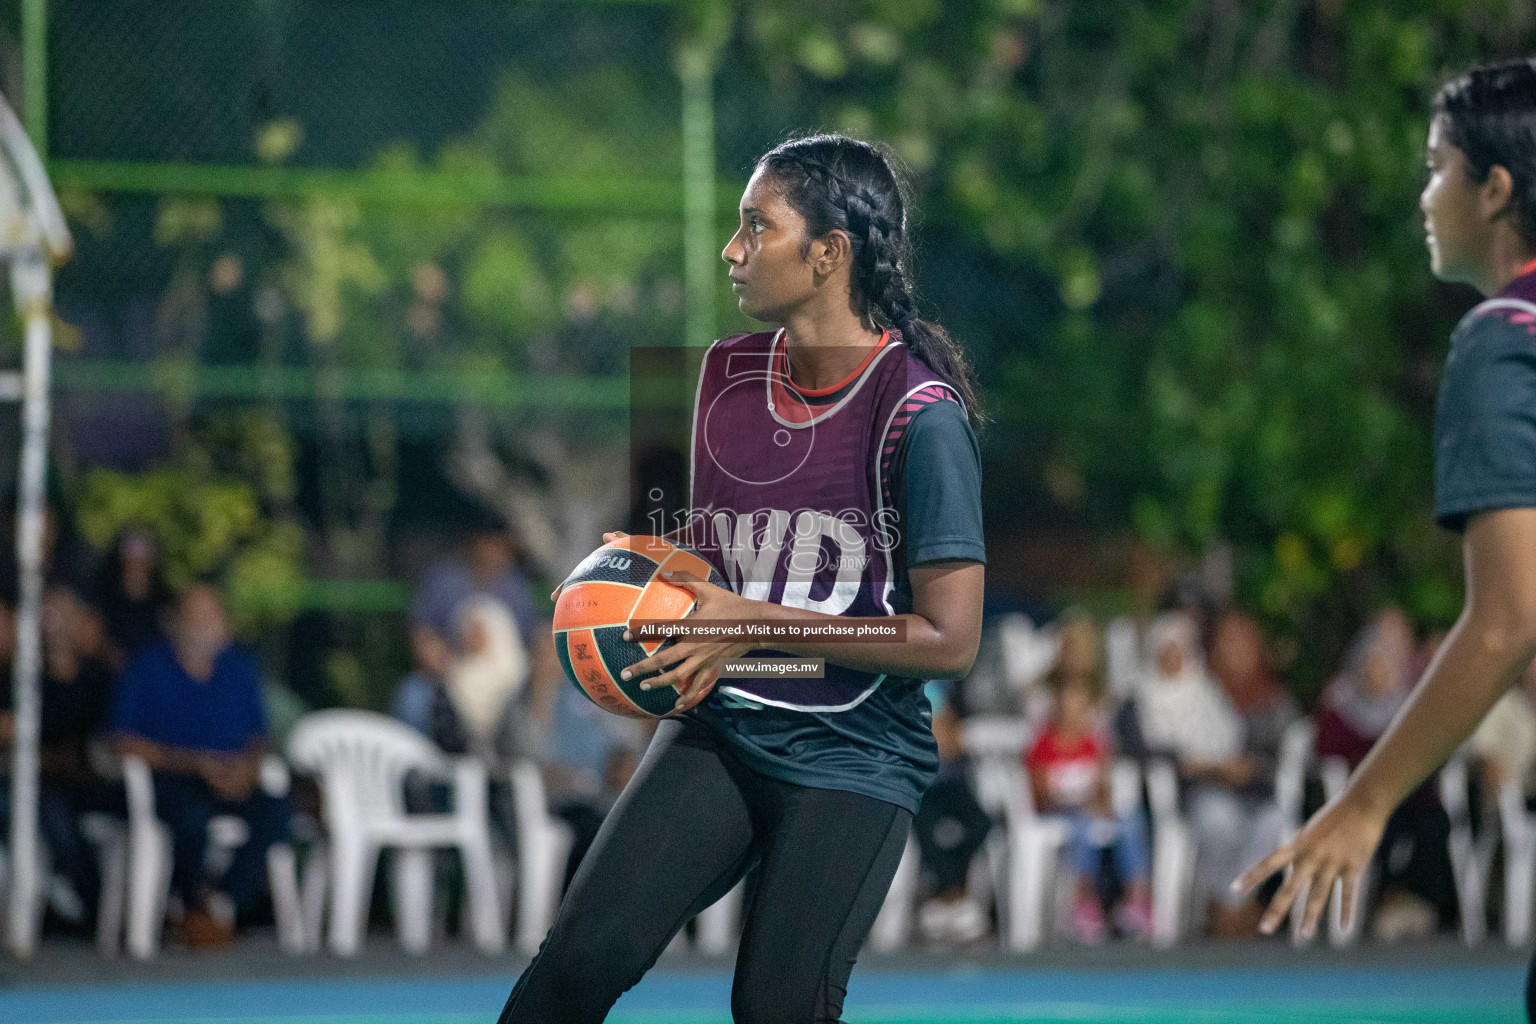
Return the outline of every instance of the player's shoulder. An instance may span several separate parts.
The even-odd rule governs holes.
[[[904,372],[896,374],[894,383],[901,390],[905,403],[918,402],[921,406],[940,401],[947,401],[963,407],[963,402],[954,388],[919,354],[898,340],[893,346],[893,355],[898,357],[898,364]]]
[[[961,399],[952,387],[941,380],[924,378],[913,381],[904,392],[899,403],[892,409],[887,434],[887,443],[893,443],[903,436],[912,436],[919,432],[944,436],[957,432],[962,435],[969,431],[968,419]]]
[[[1484,301],[1468,312],[1458,324],[1453,334],[1453,348],[1470,344],[1489,342],[1511,342],[1523,346],[1536,345],[1536,303],[1516,298],[1500,297]]]
[[[1457,395],[1490,389],[1504,390],[1504,385],[1536,376],[1536,304],[1517,299],[1495,298],[1481,303],[1466,314],[1453,331],[1441,387]]]

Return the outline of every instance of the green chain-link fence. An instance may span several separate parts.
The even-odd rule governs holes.
[[[59,274],[55,489],[85,553],[99,549],[124,522],[153,518],[181,578],[214,572],[228,583],[241,616],[273,637],[306,608],[352,621],[339,639],[388,653],[327,669],[344,697],[377,703],[376,682],[356,681],[403,658],[394,616],[409,598],[409,580],[445,540],[442,522],[472,517],[495,498],[470,492],[448,463],[468,422],[513,475],[536,486],[552,466],[525,453],[554,434],[574,439],[569,459],[624,446],[628,348],[708,340],[729,296],[715,272],[717,211],[711,97],[716,52],[708,6],[649,3],[333,2],[329,0],[21,0],[10,27],[20,70],[6,82],[45,154],[78,242],[78,256]]]

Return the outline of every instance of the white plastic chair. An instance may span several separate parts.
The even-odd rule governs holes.
[[[891,952],[904,947],[910,939],[920,873],[920,849],[915,837],[909,834],[898,867],[867,940],[871,949],[877,952]],[[701,950],[706,951],[702,940],[703,934],[701,929]],[[702,927],[705,918],[701,913],[700,922]]]
[[[1473,777],[1465,758],[1459,754],[1453,756],[1442,769],[1440,775],[1440,796],[1450,822],[1448,849],[1457,896],[1462,940],[1468,946],[1476,945],[1487,939],[1487,884],[1490,876],[1497,835],[1495,829],[1484,829],[1481,838],[1474,835],[1470,800]]]
[[[1353,917],[1346,928],[1342,918],[1343,896],[1341,883],[1336,883],[1330,897],[1328,917],[1328,936],[1330,944],[1339,948],[1351,945],[1359,938],[1376,886],[1378,873],[1373,860],[1361,880],[1356,897]],[[1336,756],[1322,759],[1320,770],[1325,800],[1330,803],[1342,795],[1348,785],[1350,769],[1346,761]],[[1302,892],[1303,900],[1307,894]]]
[[[1312,759],[1315,742],[1315,727],[1310,720],[1300,719],[1289,726],[1283,736],[1280,747],[1275,784],[1275,801],[1280,810],[1283,823],[1281,843],[1289,843],[1299,831],[1302,824],[1302,816],[1308,767]]]
[[[1048,936],[1055,904],[1055,881],[1059,853],[1067,837],[1067,825],[1058,818],[1036,814],[1029,778],[1021,759],[1032,732],[1024,718],[978,716],[962,723],[962,746],[972,758],[977,801],[1002,827],[991,834],[983,848],[995,894],[1004,944],[1015,952],[1037,949]]]
[[[1136,620],[1128,615],[1114,618],[1104,627],[1105,665],[1110,698],[1117,701],[1123,700],[1134,692],[1136,682],[1143,670],[1142,645]]]
[[[106,813],[89,812],[81,816],[81,831],[85,841],[94,847],[100,868],[101,888],[97,911],[96,940],[99,952],[105,956],[114,956],[119,952],[125,910],[127,857],[125,824],[119,819]],[[43,881],[33,893],[33,912],[39,930],[48,905],[51,856],[45,841],[39,835],[37,859],[39,876]],[[8,848],[0,844],[0,904],[8,914],[10,857]]]
[[[993,623],[1002,656],[1001,661],[1009,690],[1019,694],[1044,676],[1055,662],[1059,646],[1059,638],[1053,626],[1038,627],[1025,615],[1018,613],[1008,613],[997,618]]]
[[[97,910],[96,939],[99,952],[104,956],[116,956],[120,951],[124,930],[127,896],[128,862],[127,826],[125,821],[112,815],[98,812],[88,812],[81,817],[81,834],[95,849],[100,871],[100,891]]]
[[[1440,798],[1450,820],[1448,846],[1458,903],[1462,940],[1466,945],[1476,945],[1486,937],[1486,885],[1491,870],[1494,836],[1486,832],[1481,841],[1474,839],[1470,817],[1469,790],[1471,779],[1465,759],[1459,754],[1453,756],[1441,770],[1439,781]],[[1336,947],[1347,946],[1357,941],[1378,881],[1378,872],[1373,863],[1362,882],[1353,919],[1347,929],[1342,924],[1342,885],[1337,885],[1330,897],[1329,940]],[[1347,789],[1350,771],[1346,763],[1337,757],[1323,760],[1322,771],[1325,796],[1330,803]]]
[[[1293,840],[1302,826],[1306,783],[1309,766],[1312,760],[1315,742],[1315,726],[1309,719],[1302,719],[1290,724],[1281,741],[1275,786],[1275,801],[1279,809],[1282,823],[1280,842],[1285,845]],[[1301,932],[1305,903],[1305,893],[1289,915],[1292,945],[1298,946],[1305,945]]]
[[[1522,946],[1530,941],[1532,930],[1533,892],[1536,887],[1536,816],[1528,811],[1520,779],[1509,779],[1501,788],[1497,796],[1498,808],[1504,846],[1505,897],[1504,928],[1506,942],[1512,946]]]
[[[41,934],[41,927],[48,904],[48,882],[51,877],[51,855],[40,833],[37,837],[35,861],[39,884],[34,887],[31,910],[34,921],[34,934]],[[8,916],[10,902],[14,892],[11,882],[11,852],[8,846],[0,844],[0,910]]]
[[[516,946],[530,955],[536,952],[552,924],[559,905],[564,872],[574,836],[569,825],[550,814],[543,779],[538,766],[527,760],[516,760],[509,767],[516,828],[518,898],[517,903]]]
[[[171,885],[173,840],[169,829],[156,813],[152,771],[142,759],[130,755],[120,759],[128,806],[125,868],[127,891],[127,947],[131,956],[144,961],[157,953]],[[268,876],[280,946],[288,953],[303,953],[307,946],[299,900],[296,857],[290,843],[275,843],[267,851]],[[211,860],[225,859],[249,839],[249,830],[242,818],[218,815],[210,822],[208,852]],[[279,758],[268,756],[261,766],[261,787],[271,796],[286,796],[289,784],[288,771]],[[106,907],[115,871],[110,860],[104,860],[103,903]],[[99,928],[98,944],[109,945]],[[115,934],[109,944],[115,949]]]
[[[975,716],[962,722],[962,746],[973,761],[973,781],[977,788],[978,803],[997,821],[1005,820],[1004,804],[1017,799],[1016,787],[1023,770],[1018,759],[1031,731],[1025,719],[1012,716]],[[906,946],[910,940],[920,882],[921,852],[915,836],[909,836],[893,880],[869,935],[869,947],[878,952],[891,952]],[[987,888],[994,892],[1003,922],[1008,921],[1007,876],[1011,864],[1010,851],[1019,838],[1012,838],[1007,825],[990,833],[981,853],[987,870],[971,872],[972,881],[984,881],[986,885],[972,885],[973,889]],[[1027,823],[1022,815],[1015,815],[1023,841],[1029,841],[1032,812]],[[1027,792],[1028,784],[1026,779],[1021,783]],[[1023,797],[1028,808],[1028,792]]]
[[[722,956],[728,954],[738,939],[746,883],[744,878],[712,905],[699,913],[697,920],[696,942],[699,953],[709,956]]]
[[[1178,943],[1186,935],[1194,913],[1193,898],[1197,847],[1193,832],[1180,807],[1180,786],[1175,766],[1168,759],[1156,758],[1146,763],[1145,779],[1151,816],[1152,874],[1151,882],[1153,907],[1152,944],[1159,948],[1168,948]]]
[[[354,956],[361,947],[375,868],[382,847],[394,850],[394,894],[398,935],[408,952],[423,953],[430,944],[433,889],[432,851],[438,848],[457,848],[464,862],[468,910],[475,946],[487,953],[498,953],[505,947],[488,819],[488,781],[485,766],[473,757],[448,757],[417,731],[381,714],[352,710],[328,710],[307,715],[296,724],[288,745],[292,762],[319,775],[327,830],[331,904],[330,949],[339,956]],[[404,805],[404,779],[412,770],[453,783],[453,810],[447,813],[407,814]]]
[[[1147,795],[1152,814],[1153,906],[1153,944],[1164,949],[1182,940],[1205,909],[1196,902],[1194,887],[1198,847],[1196,839],[1180,807],[1180,785],[1175,765],[1166,759],[1152,759],[1146,766]],[[1315,731],[1310,721],[1300,720],[1288,727],[1281,741],[1275,780],[1275,800],[1284,824],[1281,840],[1288,843],[1300,828],[1307,769],[1312,756]],[[1301,907],[1291,917],[1293,943],[1300,944]]]
[[[1051,858],[1051,863],[1041,867],[1038,881],[1031,881],[1031,894],[1037,884],[1045,904],[1041,909],[1041,940],[1048,936],[1050,927],[1065,928],[1071,913],[1076,877],[1071,873],[1064,873],[1059,870],[1065,842],[1070,837],[1070,824],[1063,816],[1045,815],[1035,818],[1040,825],[1059,831],[1059,840],[1052,833],[1042,836],[1047,843],[1055,840],[1051,848],[1039,850],[1041,858]],[[1141,814],[1143,776],[1140,766],[1130,759],[1119,758],[1112,762],[1110,776],[1111,806],[1116,822]],[[1026,770],[1022,781],[1032,800],[1033,789]],[[1034,907],[1032,896],[1029,906]]]

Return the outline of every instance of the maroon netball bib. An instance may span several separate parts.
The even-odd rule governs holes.
[[[867,354],[853,378],[826,393],[797,391],[791,383],[781,331],[725,337],[710,348],[701,368],[691,444],[689,542],[745,597],[833,615],[863,617],[892,615],[890,597],[904,554],[899,517],[883,484],[883,471],[903,426],[924,402],[959,398],[893,334]],[[885,676],[829,664],[824,679],[734,678],[717,686],[719,693],[754,702],[800,711],[837,712],[856,707],[878,687]]]

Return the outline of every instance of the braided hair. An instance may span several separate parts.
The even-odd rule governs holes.
[[[919,356],[957,393],[974,425],[982,423],[973,370],[960,346],[943,327],[920,316],[911,289],[912,252],[902,187],[886,155],[869,143],[836,134],[820,134],[783,142],[757,161],[788,204],[804,218],[806,224],[805,255],[812,240],[839,229],[851,240],[851,289],[856,308],[868,326],[895,330],[909,349]]]

